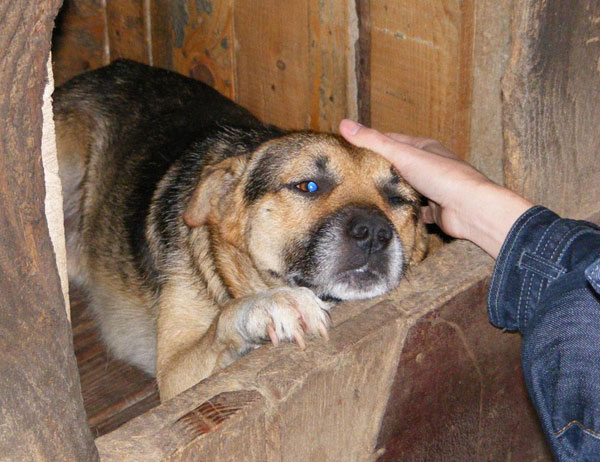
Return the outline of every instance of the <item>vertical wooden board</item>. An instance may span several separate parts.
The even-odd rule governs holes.
[[[309,128],[313,130],[333,132],[338,130],[339,121],[345,117],[356,115],[357,110],[353,107],[356,103],[356,94],[354,70],[354,56],[348,56],[354,52],[350,43],[348,2],[326,2],[322,0],[309,0],[309,22],[310,44],[309,50],[310,106]]]
[[[463,157],[467,158],[469,142],[469,114],[471,79],[473,4],[472,0],[457,0],[429,1],[409,0],[400,2],[386,1],[372,1],[370,7],[371,32],[371,121],[373,126],[384,131],[403,132],[414,135],[436,138]]]
[[[235,98],[233,34],[233,0],[216,1],[212,0],[190,0],[179,2],[167,2],[163,0],[154,0],[152,4],[152,43],[154,64],[163,67],[168,68],[208,84],[229,98]]]
[[[146,2],[150,0],[106,0],[107,32],[109,45],[110,61],[120,58],[126,58],[143,63],[150,63],[149,39],[148,34],[149,29]]]
[[[370,0],[355,0],[356,23],[355,59],[355,70],[357,89],[357,118],[359,122],[367,126],[371,126],[371,31]]]
[[[168,2],[164,0],[148,0],[150,3],[149,7],[151,20],[150,29],[150,42],[152,65],[168,69],[173,69],[172,48],[172,35],[173,28],[171,15],[170,13],[172,8],[173,2]]]
[[[354,49],[350,39],[349,5],[354,2],[325,2],[321,0],[304,0],[287,3],[284,9],[278,1],[241,0],[235,2],[234,12],[236,79],[238,83],[237,101],[265,122],[292,129],[308,129],[324,131],[336,131],[340,120],[344,117],[356,117],[356,84],[354,72]]]
[[[238,83],[237,101],[265,122],[291,129],[305,129],[310,127],[310,108],[311,95],[309,42],[310,34],[307,25],[309,21],[308,0],[288,1],[284,8],[279,0],[237,0],[234,7],[234,19],[236,55],[236,79]]]
[[[502,105],[501,82],[506,69],[510,52],[510,19],[513,0],[480,0],[475,3],[475,18],[473,56],[473,69],[470,147],[470,161],[477,168],[498,184],[504,184],[503,158],[504,152],[502,117]]]
[[[542,2],[531,0],[517,0],[513,12],[512,51],[503,86],[505,102],[503,110],[504,136],[506,148],[505,171],[506,184],[533,202],[550,207],[558,213],[584,219],[600,210],[600,164],[597,159],[600,152],[600,138],[597,133],[600,122],[600,3],[596,0],[580,0],[572,2],[553,0]]]
[[[108,62],[108,55],[106,51],[105,34],[106,20],[103,0],[65,0],[57,17],[52,39],[52,48],[53,68],[55,83],[58,86],[70,78],[82,72],[100,67]]]
[[[67,317],[44,209],[45,190],[41,148],[42,128],[42,97],[47,81],[47,65],[54,20],[61,2],[57,0],[34,2],[23,0],[10,0],[0,5],[0,153],[0,292],[0,416],[0,459],[10,461],[96,461],[98,457],[89,429],[86,424]]]

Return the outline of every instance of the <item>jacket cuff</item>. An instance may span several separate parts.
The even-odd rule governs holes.
[[[544,207],[535,206],[525,212],[513,225],[500,251],[494,270],[488,297],[488,313],[491,323],[497,327],[509,330],[525,330],[544,291],[553,281],[567,272],[574,257],[569,250],[575,240],[589,233],[598,234],[598,228],[590,223],[562,218]]]

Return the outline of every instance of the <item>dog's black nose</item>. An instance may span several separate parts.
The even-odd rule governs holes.
[[[369,213],[361,213],[354,216],[349,222],[347,230],[348,236],[353,239],[358,247],[370,254],[385,250],[393,237],[393,232],[390,224],[384,217]]]

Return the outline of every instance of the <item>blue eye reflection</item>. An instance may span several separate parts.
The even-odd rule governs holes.
[[[317,191],[319,187],[318,186],[316,182],[312,181],[305,181],[296,185],[296,188],[303,192],[313,193]]]

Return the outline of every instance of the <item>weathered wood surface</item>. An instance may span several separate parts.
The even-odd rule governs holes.
[[[42,3],[15,0],[2,2],[0,13],[0,127],[0,284],[0,459],[10,461],[97,460],[97,453],[85,418],[68,322],[52,247],[45,218],[44,201],[45,191],[41,155],[42,117],[42,97],[46,81],[46,66],[49,54],[52,27],[60,2],[55,0]]]
[[[147,64],[151,63],[150,32],[149,0],[105,0],[106,10],[108,49],[110,61],[120,58],[125,58]]]
[[[279,125],[285,128],[336,131],[339,120],[345,116],[356,115],[354,90],[355,84],[353,56],[347,56],[354,49],[349,42],[349,12],[345,3],[308,0],[287,3],[284,9],[277,0],[262,1],[243,0],[235,2],[234,13],[236,56],[237,101],[264,121]]]
[[[600,2],[593,0],[561,1],[515,0],[512,36],[512,51],[507,74],[503,82],[506,155],[505,172],[506,184],[532,201],[549,207],[561,214],[579,218],[588,216],[600,209],[600,137],[597,132],[600,122]]]
[[[504,147],[502,117],[502,100],[501,81],[506,71],[510,50],[510,19],[513,0],[478,0],[474,3],[475,17],[473,35],[472,91],[470,132],[470,150],[469,161],[477,168],[497,183],[504,184],[504,174],[503,165]]]
[[[485,301],[489,283],[488,279],[477,283],[434,311],[420,318],[410,330],[404,344],[378,441],[378,449],[382,451],[379,462],[434,460],[452,460],[495,461],[515,459],[531,461],[552,460],[533,407],[529,400],[523,379],[520,363],[520,338],[518,334],[506,334],[490,325],[486,314]]]
[[[56,19],[56,27],[53,34],[52,47],[54,77],[56,87],[70,78],[80,73],[108,64],[109,60],[108,50],[105,39],[106,29],[106,14],[103,0],[65,0]]]
[[[71,302],[73,340],[80,378],[84,406],[93,436],[98,437],[116,429],[122,424],[156,406],[160,403],[157,386],[155,380],[136,368],[111,357],[104,347],[92,316],[87,307],[85,299],[79,291],[71,290]]]
[[[231,367],[96,441],[104,461],[118,461],[135,454],[134,460],[238,460],[291,461],[304,460],[333,461],[398,460],[390,457],[416,439],[415,435],[400,434],[420,422],[420,437],[425,438],[426,430],[435,430],[422,445],[433,449],[440,460],[473,460],[473,454],[493,454],[496,458],[522,452],[543,461],[547,454],[519,374],[519,342],[515,335],[504,335],[487,323],[482,303],[485,286],[491,271],[492,260],[473,246],[465,243],[453,243],[416,268],[395,294],[375,302],[343,304],[333,311],[334,328],[330,342],[312,341],[304,352],[291,345],[262,348],[237,361]],[[195,409],[208,407],[201,403],[218,402],[223,392],[240,392],[240,396],[229,395],[227,407],[233,410],[214,432],[209,422],[205,425],[191,423],[191,432],[181,432],[181,423]],[[417,420],[416,409],[428,416],[439,410],[438,423],[405,419],[397,414],[399,409]],[[260,398],[247,399],[250,390],[260,393]],[[512,434],[518,421],[519,434],[507,439],[505,434]],[[422,454],[422,450],[415,444],[412,455]],[[444,405],[450,405],[460,416],[453,415]],[[380,424],[385,414],[383,433],[379,434]],[[415,395],[407,396],[408,390],[415,390]],[[426,402],[432,407],[422,409]]]
[[[427,2],[411,0],[402,2],[392,1],[379,1],[370,3],[370,15],[371,121],[373,126],[384,131],[402,132],[414,135],[436,138],[464,158],[468,158],[469,138],[473,12],[473,0],[448,0]]]

